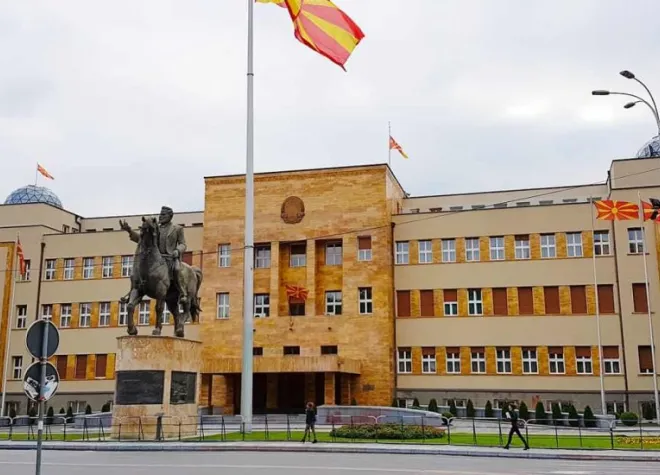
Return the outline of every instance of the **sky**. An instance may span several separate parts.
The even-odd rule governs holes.
[[[273,5],[255,4],[255,172],[379,163],[388,161],[388,124],[410,159],[392,153],[392,168],[407,192],[413,196],[588,183],[604,180],[612,159],[632,157],[657,132],[650,110],[639,106],[624,111],[625,97],[592,97],[593,88],[645,94],[640,85],[617,74],[629,68],[660,96],[659,28],[660,4],[657,0],[552,0],[334,0],[367,35],[346,64],[347,72],[295,40],[288,12]],[[204,176],[244,173],[246,149],[246,100],[247,0],[0,0],[0,198],[34,180],[37,161],[56,178],[51,182],[39,177],[39,183],[51,187],[67,208],[83,217],[156,212],[165,204],[180,212],[204,209]]]

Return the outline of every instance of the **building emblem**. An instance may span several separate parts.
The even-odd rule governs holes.
[[[289,196],[283,203],[281,209],[281,219],[287,224],[296,224],[301,222],[305,215],[305,210],[303,201],[299,197],[295,196]]]

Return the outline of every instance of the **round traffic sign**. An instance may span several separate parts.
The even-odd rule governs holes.
[[[33,357],[38,359],[45,358],[49,358],[55,354],[59,345],[59,332],[54,324],[48,320],[40,319],[32,323],[26,334],[26,345],[28,350]],[[47,350],[45,355],[42,354],[43,347],[44,329],[48,332]]]
[[[41,362],[36,362],[29,366],[25,373],[23,380],[23,389],[28,398],[38,403],[40,394]],[[46,373],[43,396],[45,401],[48,401],[56,392],[58,388],[60,379],[56,367],[49,362],[46,362]]]

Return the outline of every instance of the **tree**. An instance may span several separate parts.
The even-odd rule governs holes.
[[[579,427],[580,423],[579,419],[579,415],[576,409],[573,404],[570,404],[568,410],[569,425],[572,427]]]
[[[529,420],[530,416],[528,408],[525,402],[521,400],[519,408],[519,418],[526,421]]]
[[[485,417],[488,418],[494,418],[494,413],[492,405],[490,401],[491,400],[488,400],[485,406]]]
[[[111,411],[111,407],[109,402],[106,402],[102,407],[101,412],[103,413],[107,413]]]
[[[17,414],[16,409],[14,405],[12,405],[10,410],[9,412],[9,416],[12,420],[12,426],[14,422],[14,420],[17,416]]]
[[[584,422],[585,427],[595,427],[596,425],[596,421],[593,413],[591,408],[587,405],[585,408],[583,416]]]
[[[73,422],[74,414],[73,416],[73,411],[71,406],[69,406],[66,413],[66,422],[69,423]]]
[[[50,425],[53,423],[54,415],[54,410],[52,406],[49,406],[47,413],[46,420],[46,424]]]
[[[413,408],[418,409],[420,406],[418,398],[414,398],[412,406]]]
[[[29,417],[29,425],[33,425],[35,422],[35,418],[37,417],[38,413],[38,412],[35,406],[31,406],[33,407],[30,407],[27,414]]]
[[[653,406],[653,404],[645,402],[646,403],[642,403],[642,417],[647,420],[652,421],[655,417],[655,410]]]
[[[439,409],[438,408],[437,402],[435,398],[432,398],[429,403],[428,407],[428,411],[437,413]]]
[[[560,407],[558,403],[553,403],[552,406],[552,413],[553,421],[554,425],[559,425],[563,418],[563,415]]]
[[[468,418],[473,418],[476,416],[476,412],[475,410],[472,402],[470,398],[467,403],[466,412]]]
[[[547,415],[544,407],[542,402],[540,401],[536,403],[535,414],[535,418],[538,424],[545,424],[547,421]]]
[[[449,408],[449,412],[455,417],[457,416],[457,408],[455,404],[455,402],[452,398],[452,400],[450,400]]]
[[[87,415],[93,414],[92,413],[92,409],[90,405],[89,404],[86,406],[85,413]]]

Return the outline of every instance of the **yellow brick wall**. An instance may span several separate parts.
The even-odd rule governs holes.
[[[6,272],[4,272],[4,279],[2,299],[2,307],[0,310],[0,368],[4,368],[7,336],[11,326],[10,310],[12,289],[15,284],[12,278],[14,268],[15,244],[11,242],[0,243],[0,252],[5,252]],[[0,377],[0,390],[5,390],[2,386],[2,382]]]
[[[484,262],[486,262],[490,261],[490,255],[489,238],[485,236],[481,236],[483,237],[480,237],[480,260]]]
[[[459,263],[464,263],[465,261],[465,239],[462,237],[457,237],[455,246],[456,250],[456,262]]]
[[[416,289],[411,291],[410,299],[411,301],[411,317],[420,317],[421,313],[420,291]]]
[[[596,376],[600,376],[600,370],[601,372],[600,363],[600,358],[598,346],[592,346],[591,350],[593,373]]]
[[[446,347],[436,347],[436,354],[437,374],[442,375],[446,375]]]
[[[515,316],[519,315],[519,308],[518,293],[517,288],[507,288],[507,298],[508,314],[511,316]]]
[[[591,231],[582,231],[583,255],[586,258],[593,258],[593,235]]]
[[[419,246],[418,241],[414,240],[412,240],[409,244],[409,262],[411,265],[418,264],[419,262]]]
[[[496,348],[490,346],[485,348],[486,370],[486,374],[493,375],[497,374],[496,367]]]
[[[433,259],[433,263],[436,264],[442,263],[442,244],[441,239],[433,239],[432,242]]]
[[[549,375],[549,362],[548,355],[549,357],[548,348],[549,347],[543,346],[537,348],[537,354],[539,369],[539,375]]]
[[[458,307],[458,316],[462,317],[468,315],[468,300],[467,289],[457,289]]]
[[[412,347],[412,370],[413,374],[422,374],[422,366],[421,362],[422,352],[421,347]]]
[[[570,315],[572,312],[572,304],[571,299],[570,286],[559,286],[560,313],[562,315]]]
[[[567,258],[567,252],[566,233],[556,233],[556,242],[557,258]]]
[[[594,285],[586,285],[587,311],[589,315],[596,315],[596,294]]]
[[[540,240],[540,234],[535,233],[530,235],[530,247],[531,259],[541,259]]]
[[[544,291],[543,287],[533,287],[533,297],[534,315],[545,315],[545,306]]]
[[[518,346],[513,346],[515,347],[511,347],[512,367],[512,374],[517,375],[523,375],[522,360],[522,347]],[[537,359],[538,357],[538,351],[537,353]]]
[[[482,290],[483,314],[486,316],[494,316],[493,297],[493,293],[492,288],[486,288]]]
[[[508,260],[515,260],[515,237],[512,235],[506,235],[505,237],[504,235],[505,247],[505,259]]]
[[[575,347],[571,346],[566,346],[568,347],[564,347],[564,355],[565,369],[566,375],[576,375],[576,360]]]
[[[442,289],[433,289],[434,307],[434,314],[438,317],[444,316],[444,304],[443,300],[444,298],[444,294]]]

